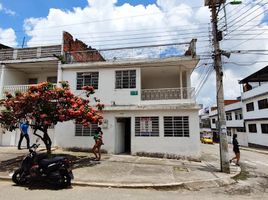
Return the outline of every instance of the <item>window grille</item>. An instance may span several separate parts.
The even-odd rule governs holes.
[[[164,117],[164,136],[167,137],[189,137],[189,117],[187,116],[173,116],[171,117]]]
[[[246,108],[247,112],[254,111],[254,103],[252,102],[247,104],[246,103]]]
[[[99,124],[91,124],[90,127],[85,127],[81,124],[76,124],[75,127],[75,136],[93,136],[95,133],[97,129],[98,125]]]
[[[135,117],[135,136],[159,136],[159,117]]]
[[[268,134],[268,124],[261,124],[262,133],[264,134]]]
[[[81,90],[83,86],[92,86],[95,88],[93,89],[98,89],[99,72],[81,72],[77,73],[77,85],[76,89],[79,90]]]
[[[115,77],[116,81],[115,86],[116,89],[131,88],[136,88],[136,70],[124,70],[120,71],[116,71],[115,73]]]

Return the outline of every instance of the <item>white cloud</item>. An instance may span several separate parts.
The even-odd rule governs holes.
[[[208,25],[210,22],[210,10],[206,7],[202,7],[205,1],[201,0],[196,1],[176,0],[157,0],[157,4],[151,4],[147,6],[141,5],[134,6],[127,3],[120,6],[116,6],[117,0],[88,0],[88,5],[83,8],[76,7],[71,10],[63,10],[51,8],[47,16],[40,18],[32,18],[26,19],[24,25],[27,35],[31,37],[27,44],[31,46],[54,44],[60,44],[63,30],[70,32],[76,38],[95,48],[115,47],[124,46],[135,46],[147,43],[154,44],[174,42],[189,42],[193,36],[198,39],[198,53],[210,56],[211,52],[208,40]],[[224,38],[229,39],[221,42],[222,49],[229,51],[240,49],[268,49],[268,41],[264,39],[262,40],[253,40],[249,38],[255,35],[246,35],[246,31],[242,32],[235,31],[235,28],[242,29],[249,29],[251,34],[256,33],[258,38],[262,37],[265,38],[265,34],[258,34],[266,30],[268,25],[256,26],[264,16],[265,7],[261,7],[251,15],[242,15],[243,12],[249,9],[248,13],[255,9],[253,1],[245,1],[244,4],[236,9],[227,4],[226,8],[228,20],[228,28],[229,34]],[[258,62],[259,61],[268,60],[268,58],[255,54],[232,54],[230,59],[223,58],[225,98],[235,98],[241,94],[237,80],[243,78],[268,64]],[[210,104],[215,103],[215,72],[212,72],[199,94],[198,99],[199,103]],[[203,70],[196,70],[192,76],[192,81],[194,85],[198,86],[198,78],[204,73]],[[150,55],[150,51],[135,52],[141,57],[144,53]],[[242,63],[248,63],[250,67],[240,66]],[[220,20],[220,27],[224,24],[224,20]],[[211,63],[211,60],[202,60],[203,63],[207,62]],[[242,39],[249,39],[249,40],[243,43]],[[256,16],[252,21],[249,20]],[[240,40],[232,40],[234,38]]]
[[[5,8],[0,2],[0,12],[3,12],[8,15],[14,16],[16,13],[13,11],[7,8]]]
[[[16,39],[16,35],[14,30],[10,28],[6,29],[1,29],[0,27],[0,43],[8,46],[15,47],[17,44]]]

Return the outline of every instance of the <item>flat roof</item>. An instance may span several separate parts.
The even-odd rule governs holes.
[[[268,66],[265,67],[254,73],[243,79],[239,81],[239,84],[243,84],[249,82],[267,82],[268,80]]]

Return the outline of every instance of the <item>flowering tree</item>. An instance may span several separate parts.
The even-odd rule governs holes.
[[[51,153],[51,140],[48,134],[48,127],[54,124],[55,125],[59,122],[74,120],[77,124],[81,124],[86,127],[89,127],[91,123],[97,123],[101,124],[102,120],[102,115],[101,111],[104,106],[95,98],[96,103],[96,108],[89,104],[89,100],[76,96],[70,91],[68,82],[65,81],[60,83],[62,87],[55,87],[52,83],[45,82],[32,86],[25,93],[17,92],[14,96],[9,93],[6,93],[6,99],[1,100],[0,104],[5,108],[0,111],[0,124],[5,128],[11,131],[17,128],[18,124],[21,120],[26,119],[31,121],[30,125],[34,130],[33,134],[41,138],[45,145],[48,153]],[[87,97],[94,93],[94,88],[91,86],[84,86],[83,89]],[[43,135],[37,133],[38,129]]]

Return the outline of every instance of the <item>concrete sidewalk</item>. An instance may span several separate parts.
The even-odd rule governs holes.
[[[81,168],[77,168],[73,169],[74,179],[72,182],[73,185],[87,186],[131,188],[145,188],[149,187],[156,188],[183,187],[190,189],[196,189],[220,186],[230,184],[236,182],[232,178],[240,173],[240,168],[232,164],[231,167],[231,173],[227,174],[219,172],[220,167],[218,162],[213,161],[199,162],[193,162],[185,160],[162,159],[142,157],[126,155],[110,155],[104,154],[101,162],[93,161],[88,161],[93,165]],[[0,172],[0,179],[11,180],[12,172]],[[64,151],[56,150],[56,153],[78,154],[90,157],[89,153],[66,152]],[[17,156],[17,150],[14,151]]]

